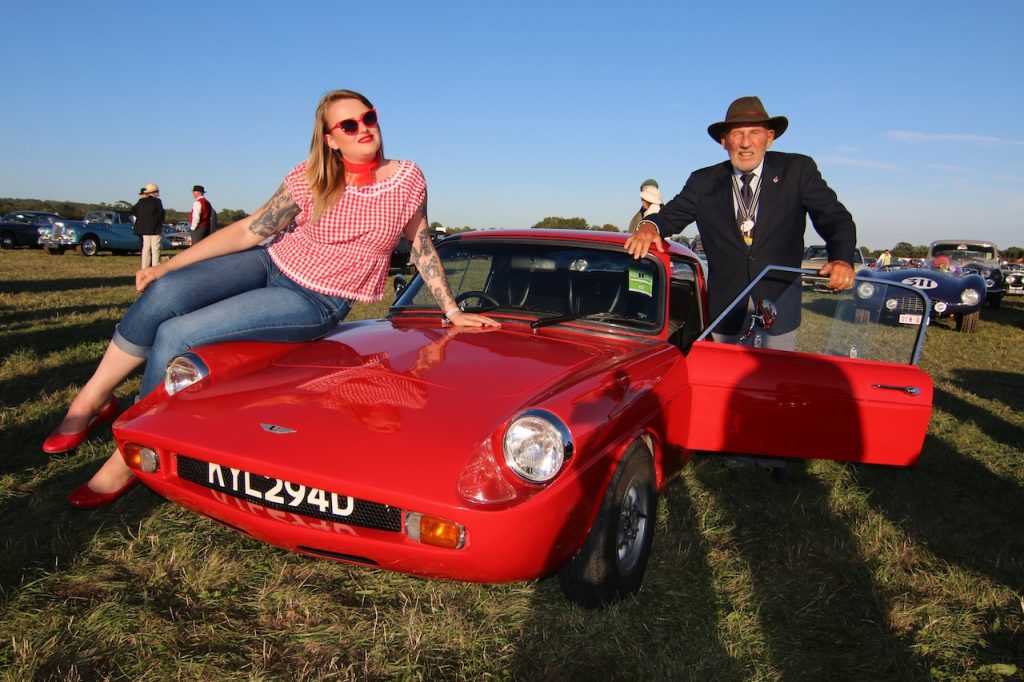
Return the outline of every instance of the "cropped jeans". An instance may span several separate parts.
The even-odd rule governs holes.
[[[312,340],[324,335],[346,316],[352,305],[352,300],[312,291],[294,282],[280,271],[270,258],[264,247],[202,261],[170,273],[150,284],[125,314],[111,341],[126,354],[147,359],[140,394],[145,396],[162,382],[166,367],[174,357],[195,347],[217,342],[242,340],[280,342],[295,342]]]

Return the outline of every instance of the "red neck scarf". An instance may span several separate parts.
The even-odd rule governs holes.
[[[363,186],[373,184],[375,171],[379,168],[382,162],[382,157],[379,155],[367,163],[356,163],[342,157],[343,164],[346,171],[354,176],[347,184],[354,186]]]

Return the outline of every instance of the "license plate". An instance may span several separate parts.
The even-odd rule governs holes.
[[[363,500],[333,492],[181,455],[177,455],[179,477],[192,482],[265,507],[347,524],[398,532],[401,528],[401,510],[384,504]]]
[[[922,319],[922,315],[916,314],[900,314],[899,319],[899,323],[904,324],[920,324]]]

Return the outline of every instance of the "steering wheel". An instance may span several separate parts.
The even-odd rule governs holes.
[[[455,303],[459,305],[460,309],[465,310],[461,304],[465,301],[474,298],[478,299],[489,304],[491,309],[499,307],[500,303],[495,297],[483,291],[477,290],[469,290],[462,293],[455,297]]]

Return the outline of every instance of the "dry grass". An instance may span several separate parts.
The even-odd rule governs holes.
[[[774,486],[755,473],[734,475],[701,458],[670,484],[660,511],[655,549],[644,587],[637,597],[595,614],[567,605],[553,580],[492,586],[432,581],[301,557],[258,544],[139,490],[107,509],[85,514],[66,507],[65,497],[110,450],[109,429],[69,456],[45,457],[38,447],[107,342],[114,323],[131,300],[135,257],[53,257],[25,250],[0,253],[0,631],[0,679],[135,680],[313,679],[531,679],[797,680],[1019,679],[1024,669],[1024,428],[1021,369],[1024,303],[1008,298],[1000,310],[985,310],[977,336],[960,335],[944,324],[930,329],[922,364],[936,382],[935,412],[920,466],[912,471],[814,461],[796,465],[796,484]],[[381,307],[355,309],[354,317],[379,315]]]

